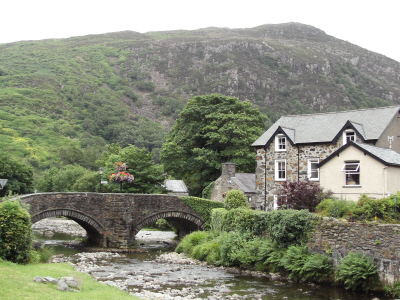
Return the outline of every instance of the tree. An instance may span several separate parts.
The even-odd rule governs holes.
[[[8,179],[8,180],[5,186],[0,192],[0,196],[2,197],[10,192],[10,191],[14,194],[28,194],[33,192],[33,169],[28,165],[18,160],[3,152],[4,153],[0,153],[0,179]]]
[[[328,198],[332,195],[332,191],[324,192],[317,182],[312,182],[308,181],[283,182],[280,188],[277,193],[281,196],[278,199],[278,206],[286,205],[286,208],[297,209],[307,209],[311,212],[314,212],[315,208],[320,202],[326,198]]]
[[[156,165],[152,158],[152,154],[148,152],[145,148],[140,149],[136,146],[132,145],[122,149],[118,145],[114,144],[108,148],[108,151],[103,153],[101,159],[97,163],[105,167],[104,179],[105,178],[115,172],[115,162],[124,162],[128,166],[126,171],[135,177],[133,184],[123,183],[123,191],[129,193],[142,193],[147,194],[162,193],[163,191],[162,185],[164,180],[163,169],[161,165]],[[110,183],[102,187],[103,192],[119,192],[120,187],[119,184],[112,184]]]
[[[261,114],[258,109],[254,109],[249,101],[240,102],[236,97],[229,97],[217,94],[198,96],[188,102],[187,106],[181,112],[175,124],[171,129],[161,151],[161,159],[168,174],[184,180],[192,195],[200,196],[203,189],[208,183],[217,179],[220,173],[222,163],[230,161],[235,162],[239,171],[246,172],[254,172],[254,164],[255,158],[251,145],[264,130],[266,117]]]
[[[240,190],[231,190],[227,193],[225,201],[225,208],[228,210],[241,207],[246,208],[250,208],[247,198],[244,193]]]

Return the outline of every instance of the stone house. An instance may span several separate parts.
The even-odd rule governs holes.
[[[215,181],[211,196],[211,200],[214,200],[223,202],[227,193],[231,190],[239,190],[243,191],[246,196],[251,204],[254,202],[253,199],[256,194],[255,179],[255,174],[247,173],[236,173],[236,164],[231,162],[227,162],[222,164],[222,169],[221,176]]]
[[[347,198],[347,196],[353,199],[365,190],[358,188],[356,193],[355,185],[345,181],[345,177],[353,168],[357,169],[357,165],[352,161],[360,161],[360,156],[354,154],[354,158],[341,161],[340,171],[336,172],[331,169],[333,162],[337,161],[332,155],[339,155],[349,147],[344,148],[349,141],[361,145],[365,144],[369,146],[368,150],[370,154],[385,152],[374,148],[387,148],[394,152],[400,153],[400,106],[387,107],[329,113],[303,115],[283,116],[252,144],[256,151],[256,190],[257,194],[253,199],[252,206],[263,210],[269,210],[273,209],[278,197],[277,192],[282,182],[287,181],[307,180],[318,182],[325,188],[325,184],[335,193]],[[337,178],[341,178],[342,182],[338,190],[338,182],[335,186],[328,184],[328,175],[334,173]],[[332,163],[324,162],[329,157]],[[373,173],[365,176],[376,177]],[[353,145],[357,150],[361,151],[357,146]],[[370,164],[372,160],[363,162]]]

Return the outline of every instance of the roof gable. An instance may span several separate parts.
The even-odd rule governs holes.
[[[400,167],[400,154],[391,149],[374,146],[369,144],[350,142],[340,148],[318,164],[318,167],[320,167],[337,155],[341,152],[349,147],[353,146],[368,155],[379,161],[385,165],[396,166]]]
[[[313,143],[332,142],[345,125],[350,123],[357,132],[362,136],[364,140],[377,140],[400,109],[400,105],[387,107],[369,109],[317,114],[303,115],[283,116],[276,122],[262,135],[251,145],[254,146],[265,146],[271,139],[275,135],[278,128],[290,128],[293,132],[293,138],[292,142],[296,144],[307,143]]]

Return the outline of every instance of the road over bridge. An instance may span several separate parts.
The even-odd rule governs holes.
[[[204,222],[201,216],[183,201],[176,196],[148,194],[82,193],[38,193],[19,196],[22,202],[30,205],[29,210],[32,224],[49,217],[64,216],[77,222],[87,231],[89,243],[104,247],[112,247],[125,248],[132,245],[136,234],[145,226],[163,218],[172,223],[178,230],[179,238],[193,231],[204,229]]]

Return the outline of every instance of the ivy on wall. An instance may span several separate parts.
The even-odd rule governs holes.
[[[211,211],[215,208],[221,208],[225,207],[223,202],[209,200],[201,198],[189,196],[190,197],[185,197],[180,199],[183,201],[193,209],[197,214],[201,215],[204,221],[205,221],[206,227],[210,226],[211,215]]]

